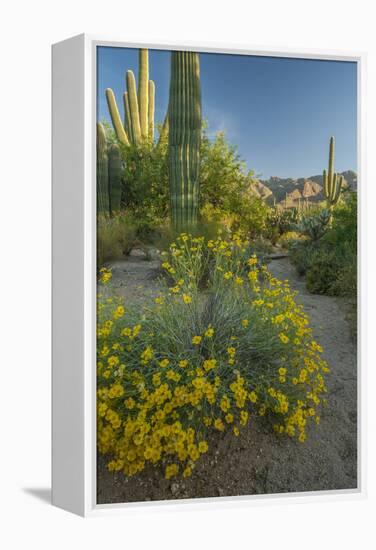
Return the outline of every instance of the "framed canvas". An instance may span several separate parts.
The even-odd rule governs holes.
[[[364,245],[360,209],[365,199],[363,146],[364,90],[364,55],[338,52],[273,51],[208,44],[132,44],[83,34],[52,46],[53,275],[52,490],[54,505],[84,516],[141,506],[190,506],[253,505],[265,500],[361,498],[365,491],[364,394],[363,343],[364,277],[360,262]]]

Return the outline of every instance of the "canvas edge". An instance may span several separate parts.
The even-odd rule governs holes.
[[[85,96],[84,67],[84,37],[82,35],[52,46],[52,281],[52,420],[51,431],[52,447],[51,451],[52,473],[52,504],[80,515],[85,515],[84,497],[85,493],[84,469],[85,446],[85,427],[84,423],[85,407],[84,394],[85,380],[83,368],[84,360],[84,263],[84,189],[83,185],[85,156],[84,115]]]

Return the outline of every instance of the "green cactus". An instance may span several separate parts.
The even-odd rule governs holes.
[[[330,137],[329,160],[328,174],[325,169],[323,172],[323,183],[324,195],[326,199],[329,210],[331,214],[333,209],[338,202],[344,181],[344,177],[334,172],[334,137]]]
[[[121,155],[119,146],[117,144],[113,144],[108,147],[108,177],[109,199],[109,209],[111,216],[115,213],[120,211],[121,201]]]
[[[139,115],[141,134],[142,138],[144,139],[148,137],[149,129],[148,113],[149,95],[149,57],[147,49],[139,49],[139,76],[138,95],[139,111]]]
[[[142,141],[147,142],[154,143],[154,132],[155,124],[154,120],[155,112],[155,85],[153,81],[149,79],[149,53],[147,49],[139,49],[139,78],[138,91],[137,93],[136,80],[133,72],[128,70],[126,74],[126,83],[127,91],[123,93],[124,115],[124,121],[122,122],[114,94],[111,88],[106,89],[106,97],[109,111],[117,139],[122,143],[126,145],[139,145]],[[168,126],[165,120],[158,144],[161,139],[168,131]]]
[[[109,214],[109,197],[108,174],[108,160],[105,129],[101,123],[97,123],[97,213]]]
[[[184,229],[197,223],[198,213],[200,148],[202,123],[199,57],[198,53],[190,52],[173,51],[171,55],[171,74],[169,104],[169,157],[171,216],[174,227],[179,230]]]
[[[112,89],[108,88],[105,93],[112,122],[118,140],[126,145],[129,145],[129,139],[122,123],[121,119],[114,94]]]
[[[149,137],[152,142],[154,141],[154,129],[155,121],[154,123],[155,113],[155,85],[153,81],[149,79],[149,93],[148,116],[148,133]]]

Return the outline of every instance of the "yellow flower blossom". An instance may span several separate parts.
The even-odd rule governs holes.
[[[209,326],[207,330],[205,331],[204,336],[208,338],[212,338],[214,334],[214,330],[212,326]]]

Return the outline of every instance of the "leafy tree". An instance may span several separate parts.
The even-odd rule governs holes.
[[[200,174],[201,180],[200,192],[201,216],[211,221],[221,221],[234,230],[243,229],[251,238],[265,231],[268,208],[262,200],[257,195],[255,188],[255,182],[254,173],[247,169],[245,162],[241,159],[235,146],[228,143],[223,132],[218,132],[213,141],[210,140],[204,128],[202,137]]]

